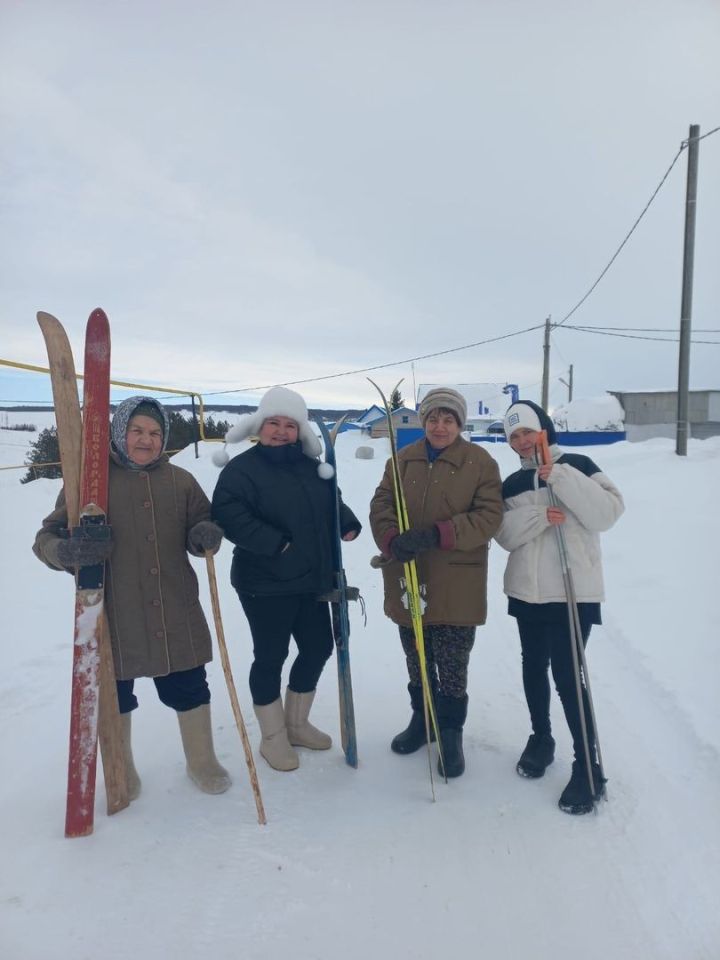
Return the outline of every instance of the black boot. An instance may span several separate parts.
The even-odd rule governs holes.
[[[438,771],[440,775],[449,778],[459,777],[464,773],[465,765],[462,737],[462,729],[444,727],[440,731],[442,754],[438,758]]]
[[[403,755],[414,753],[427,742],[423,705],[422,688],[408,684],[413,712],[408,727],[392,739],[391,750],[396,753]],[[430,740],[435,742],[435,734],[431,724]]]
[[[436,700],[437,715],[440,732],[441,754],[438,758],[438,771],[440,775],[448,778],[459,777],[465,772],[465,762],[463,750],[463,728],[467,713],[468,696],[459,697],[438,696]]]
[[[599,765],[593,761],[592,766],[592,772],[593,786],[591,790],[586,763],[575,760],[572,766],[572,772],[570,780],[562,793],[558,803],[559,808],[564,812],[575,815],[586,814],[592,812],[595,803],[603,794],[605,781],[601,775]]]
[[[532,733],[529,738],[526,746],[516,766],[516,770],[519,775],[526,778],[539,778],[543,776],[547,767],[554,761],[555,742],[551,734],[538,734]]]

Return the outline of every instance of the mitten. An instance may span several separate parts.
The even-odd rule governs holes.
[[[203,554],[209,551],[214,554],[219,550],[223,537],[223,531],[218,525],[209,520],[203,520],[195,524],[188,532],[188,543],[192,552],[199,554]]]
[[[394,559],[403,563],[408,562],[422,551],[438,547],[440,542],[440,534],[438,528],[434,525],[428,528],[413,528],[395,537],[390,544],[390,551]]]
[[[102,564],[110,557],[113,547],[111,528],[105,526],[104,530],[108,531],[106,539],[75,538],[58,538],[49,542],[45,548],[45,552],[48,558],[54,565],[72,569]]]

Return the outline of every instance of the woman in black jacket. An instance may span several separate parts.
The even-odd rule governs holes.
[[[300,764],[293,746],[328,750],[332,739],[308,722],[317,683],[334,645],[328,603],[319,598],[333,589],[332,545],[334,517],[330,467],[317,461],[322,447],[309,424],[306,403],[298,393],[278,386],[265,393],[256,412],[245,416],[227,433],[226,442],[234,443],[256,434],[259,442],[228,463],[226,453],[215,459],[226,463],[213,494],[212,517],[235,545],[231,577],[249,623],[253,641],[254,658],[249,679],[255,712],[262,732],[260,753],[275,770],[293,770]],[[344,540],[354,540],[362,526],[349,508],[340,503],[341,534]],[[291,635],[299,651],[290,671],[284,709],[281,697],[281,671],[288,655]]]

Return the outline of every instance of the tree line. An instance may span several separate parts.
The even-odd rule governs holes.
[[[42,430],[30,448],[27,460],[29,467],[27,474],[21,478],[21,483],[26,483],[39,478],[62,478],[59,446],[56,426],[53,426]],[[199,438],[195,422],[174,411],[168,411],[170,428],[167,450],[174,452],[180,451]],[[230,426],[229,422],[222,420],[217,421],[211,416],[204,418],[204,434],[206,439],[223,439]]]

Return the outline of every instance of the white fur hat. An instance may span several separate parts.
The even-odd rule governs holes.
[[[281,386],[269,389],[261,399],[258,409],[253,413],[243,415],[235,426],[228,431],[225,437],[225,444],[236,443],[258,434],[265,420],[274,416],[285,416],[295,421],[298,425],[298,436],[304,453],[311,458],[316,458],[322,453],[322,445],[309,424],[307,405],[299,393]],[[213,455],[213,461],[218,466],[224,466],[230,459],[224,447]],[[334,475],[331,467],[329,476]],[[328,465],[320,464],[323,468]]]

